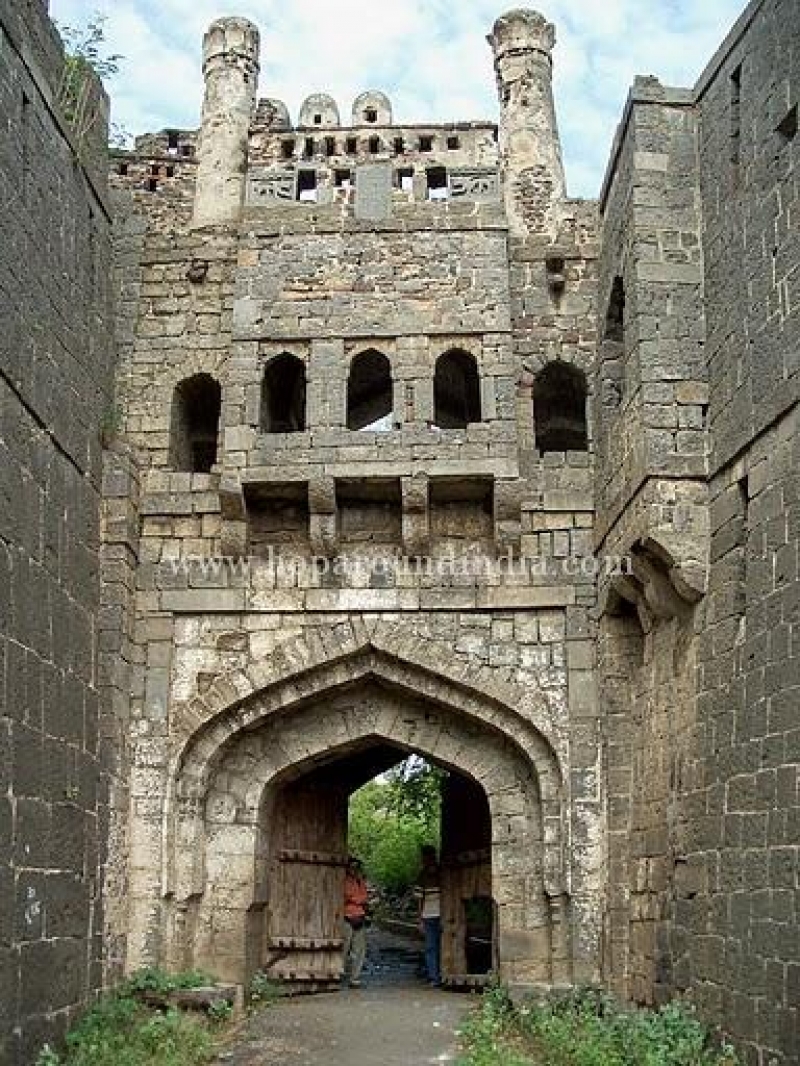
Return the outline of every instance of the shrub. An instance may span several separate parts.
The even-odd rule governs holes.
[[[461,1032],[465,1051],[462,1066],[631,1066],[737,1066],[739,1061],[730,1048],[715,1046],[708,1031],[685,1004],[673,1003],[654,1011],[624,1009],[604,992],[584,989],[554,996],[541,1003],[531,1002],[515,1007],[504,988],[490,989]]]
[[[113,993],[102,997],[67,1035],[65,1051],[60,1055],[47,1045],[39,1055],[36,1066],[202,1066],[210,1061],[214,1053],[213,1042],[207,1019],[201,1015],[183,1012],[174,1008],[159,1010],[149,1006],[136,997],[145,992],[165,994],[177,989],[197,987],[214,981],[207,975],[195,972],[169,975],[157,970],[143,970],[133,975]],[[222,1022],[230,1016],[230,1006],[225,1004],[228,1009],[215,1011],[212,1023]]]

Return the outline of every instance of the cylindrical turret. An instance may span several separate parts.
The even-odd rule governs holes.
[[[494,62],[501,108],[499,141],[507,211],[512,231],[518,233],[542,232],[556,234],[560,216],[560,206],[566,195],[564,172],[552,88],[552,51],[555,41],[555,28],[540,13],[526,9],[516,9],[498,18],[488,39],[494,51]]]
[[[255,107],[258,71],[259,39],[258,29],[246,19],[232,17],[214,20],[203,39],[203,69],[205,88],[201,126],[197,152],[198,164],[193,216],[195,227],[232,222],[239,217],[245,194],[248,134]]]

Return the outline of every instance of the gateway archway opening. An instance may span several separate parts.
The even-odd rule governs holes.
[[[339,987],[343,974],[345,866],[350,853],[364,860],[370,889],[372,920],[368,936],[367,960],[362,977],[372,985],[424,979],[423,948],[412,891],[421,843],[432,843],[438,850],[440,869],[442,985],[452,988],[476,988],[485,983],[496,966],[496,909],[492,894],[490,809],[483,787],[463,772],[428,762],[397,745],[377,741],[363,748],[294,769],[269,790],[264,812],[266,899],[264,946],[258,968],[267,975],[302,992]],[[416,834],[413,819],[406,815],[408,833],[397,833],[398,812],[391,810],[391,792],[397,794],[398,774],[426,766],[433,768],[425,787],[435,781],[437,810],[427,833]],[[371,826],[364,826],[364,790],[387,801],[382,815],[377,798]],[[381,815],[387,820],[383,839],[377,836]],[[393,832],[395,845],[403,854],[390,855]]]

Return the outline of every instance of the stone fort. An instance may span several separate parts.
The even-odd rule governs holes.
[[[598,201],[568,197],[552,90],[555,28],[529,9],[499,16],[488,36],[486,77],[493,59],[499,119],[418,125],[399,120],[384,92],[364,91],[344,113],[328,94],[309,95],[297,116],[259,91],[259,30],[240,17],[215,20],[202,42],[205,92],[199,129],[164,129],[106,157],[103,90],[90,85],[90,122],[67,121],[59,104],[64,56],[42,0],[0,3],[0,323],[0,989],[0,1060],[28,1066],[103,986],[141,965],[204,969],[243,985],[257,970],[302,988],[327,987],[341,971],[340,900],[349,795],[412,751],[448,770],[442,817],[445,980],[454,986],[481,984],[490,969],[520,988],[598,983],[641,1005],[687,993],[754,1066],[800,1062],[800,574],[800,330],[800,11],[795,0],[752,0],[693,89],[637,77],[623,112]],[[465,907],[488,900],[490,957],[470,951]]]

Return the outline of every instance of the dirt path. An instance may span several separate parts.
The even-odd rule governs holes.
[[[260,1011],[249,1020],[234,1046],[219,1059],[231,1066],[358,1066],[424,1066],[437,1063],[454,1063],[458,1054],[456,1031],[473,1001],[471,997],[419,987],[386,986],[287,999]]]
[[[473,996],[430,989],[419,977],[421,958],[419,942],[373,928],[368,935],[368,949],[363,988],[321,995],[287,998],[259,1011],[244,1023],[230,1047],[218,1060],[230,1066],[425,1066],[456,1061],[458,1049],[456,1031],[474,1002]]]

